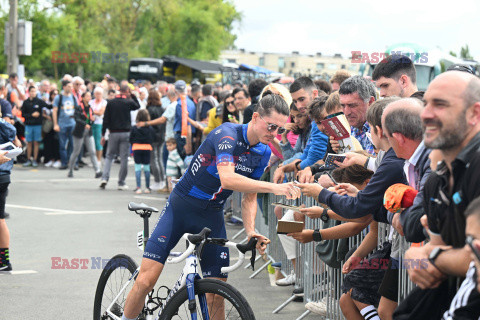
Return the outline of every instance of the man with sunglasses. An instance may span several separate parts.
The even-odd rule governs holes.
[[[257,111],[253,113],[252,120],[247,124],[224,123],[209,134],[195,154],[186,172],[174,188],[146,246],[139,275],[126,301],[123,320],[134,319],[142,309],[147,294],[151,291],[163,269],[164,264],[169,253],[184,233],[198,233],[206,226],[212,230],[210,237],[225,238],[226,234],[223,212],[224,203],[234,190],[244,193],[242,204],[242,216],[245,229],[249,238],[254,237],[258,239],[257,248],[262,254],[270,241],[265,237],[255,232],[255,218],[257,210],[257,192],[288,196],[293,199],[299,197],[299,189],[292,184],[275,184],[258,180],[267,166],[271,152],[268,145],[279,132],[283,132],[289,113],[289,107],[279,95],[271,94],[260,100]],[[221,268],[229,265],[229,257],[227,248],[207,244],[201,262],[201,269],[204,276],[226,281],[228,275],[221,272]],[[214,304],[213,309],[222,306],[223,300],[211,301],[212,297],[207,294],[207,302]]]

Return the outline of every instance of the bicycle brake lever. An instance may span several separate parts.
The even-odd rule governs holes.
[[[256,248],[253,248],[251,257],[250,262],[252,269],[253,272],[255,270],[254,267],[256,259]]]

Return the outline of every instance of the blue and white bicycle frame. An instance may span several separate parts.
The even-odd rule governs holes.
[[[184,234],[182,238],[190,243],[187,250],[177,257],[173,257],[171,256],[167,259],[166,264],[177,264],[185,260],[185,264],[182,272],[179,278],[176,282],[174,286],[170,291],[163,305],[155,319],[158,319],[164,308],[175,293],[179,291],[183,286],[187,286],[188,298],[191,303],[195,302],[195,294],[194,281],[197,279],[201,279],[201,271],[198,259],[194,251],[196,246],[187,239],[190,234]],[[222,273],[229,273],[239,268],[243,263],[246,255],[237,249],[237,243],[229,241],[223,246],[237,250],[238,254],[238,261],[232,266],[220,268]],[[106,310],[106,312],[112,319],[121,320],[121,318],[112,313],[111,309],[129,285],[132,280],[133,282],[139,272],[140,267],[138,267]],[[205,295],[199,295],[200,308],[204,319],[208,320],[209,316],[206,298]],[[191,311],[191,320],[197,320],[197,315],[196,310]],[[154,315],[148,315],[147,313],[145,320],[154,320]],[[145,303],[148,310],[148,297],[147,295]]]

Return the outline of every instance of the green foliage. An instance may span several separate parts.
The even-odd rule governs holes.
[[[465,45],[465,46],[461,48],[460,55],[461,58],[464,59],[469,60],[473,60],[473,58],[470,54],[468,45]]]
[[[220,51],[232,45],[236,37],[232,33],[233,23],[242,19],[230,0],[114,0],[47,0],[39,2],[35,0],[21,0],[19,3],[18,18],[33,21],[32,56],[20,56],[20,63],[24,64],[29,78],[33,75],[60,78],[64,73],[77,74],[97,81],[103,74],[108,73],[120,79],[126,78],[128,63],[93,63],[91,56],[88,63],[52,63],[52,51],[58,51],[69,54],[77,52],[128,53],[128,58],[147,57],[160,57],[164,55],[176,55],[181,57],[208,60],[218,58]],[[0,11],[0,39],[3,39],[5,22],[8,21],[8,8]],[[7,58],[0,46],[0,73],[6,69]]]

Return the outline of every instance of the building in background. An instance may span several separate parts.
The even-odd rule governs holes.
[[[337,70],[344,69],[348,71],[352,74],[358,74],[360,65],[359,63],[352,63],[351,57],[342,57],[339,53],[332,56],[324,56],[319,52],[314,55],[301,54],[295,51],[289,54],[260,52],[248,52],[243,49],[237,50],[227,50],[222,52],[218,61],[223,64],[235,64],[239,65],[243,64],[259,66],[272,71],[296,78],[303,76],[308,76],[315,79],[320,78],[328,80]]]

